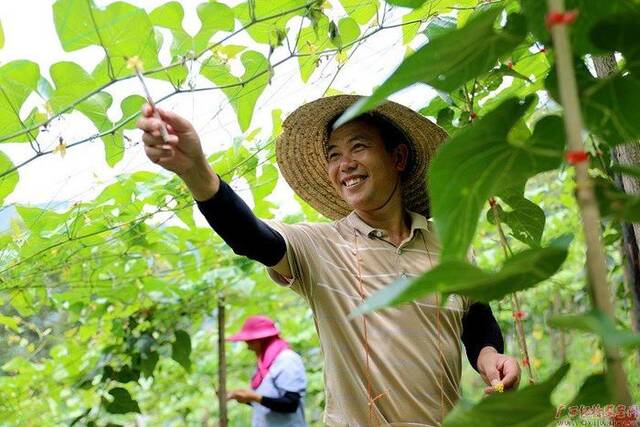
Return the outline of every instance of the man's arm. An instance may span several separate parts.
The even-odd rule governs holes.
[[[145,153],[151,161],[175,173],[184,181],[210,225],[232,248],[237,253],[256,260],[270,267],[284,277],[291,277],[291,272],[286,255],[286,245],[282,236],[254,215],[242,200],[232,189],[217,176],[205,157],[200,140],[191,123],[175,113],[158,109],[160,118],[155,117],[153,109],[147,104],[142,109],[142,116],[136,126],[145,132],[142,138],[145,145]],[[163,121],[169,134],[166,140],[162,138]]]
[[[469,309],[463,318],[462,323],[463,331],[462,338],[469,362],[474,369],[478,372],[478,358],[482,350],[486,347],[492,347],[499,353],[504,353],[504,343],[501,331],[489,305],[477,302],[470,304]]]
[[[292,277],[286,254],[286,244],[284,239],[277,231],[255,216],[248,206],[231,188],[227,183],[219,179],[219,188],[216,194],[210,199],[203,201],[196,200],[199,209],[210,225],[235,252],[235,253],[257,261],[273,269],[285,277]]]

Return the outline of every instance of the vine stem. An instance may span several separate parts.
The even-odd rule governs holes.
[[[522,313],[519,299],[515,291],[511,295],[513,316],[515,325],[516,333],[522,359],[523,362],[526,368],[530,384],[535,384],[536,382],[531,366],[531,362],[521,317],[518,316],[518,313]],[[490,204],[503,251],[507,258],[513,255],[513,253],[503,230],[497,205],[494,199],[491,199]]]
[[[607,269],[603,246],[600,237],[601,218],[593,189],[593,184],[588,172],[589,162],[585,161],[575,164],[576,197],[582,221],[586,245],[586,263],[590,295],[596,308],[605,314],[614,323],[614,307],[612,303],[607,277]],[[584,151],[585,147],[581,137],[583,127],[570,42],[565,24],[551,25],[550,30],[554,47],[560,97],[564,110],[565,131],[570,151]],[[631,404],[632,400],[618,348],[605,347],[609,387],[616,404]],[[564,0],[547,0],[549,12],[561,13],[565,11]]]

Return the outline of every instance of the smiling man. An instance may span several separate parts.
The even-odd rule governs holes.
[[[294,192],[333,222],[291,225],[258,219],[226,183],[219,179],[207,162],[193,127],[174,113],[159,111],[171,134],[165,142],[161,137],[161,122],[146,105],[138,125],[144,132],[145,151],[151,160],[178,174],[186,183],[211,227],[238,253],[265,264],[273,280],[303,296],[312,310],[324,357],[326,401],[325,424],[335,426],[391,425],[398,426],[438,426],[459,398],[462,341],[471,365],[480,372],[491,393],[493,384],[502,383],[505,389],[517,388],[520,372],[516,359],[503,354],[502,335],[489,307],[454,295],[443,303],[434,295],[401,306],[382,310],[353,320],[348,315],[370,295],[398,279],[416,276],[438,264],[439,245],[429,218],[425,177],[428,161],[447,134],[424,117],[399,104],[387,102],[372,112],[332,130],[334,121],[359,97],[342,95],[320,99],[300,107],[286,119],[275,149],[280,170]]]

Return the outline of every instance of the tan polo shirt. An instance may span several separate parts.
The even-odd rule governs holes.
[[[432,224],[423,216],[411,212],[411,235],[397,247],[386,240],[386,232],[369,227],[355,213],[331,223],[299,224],[291,225],[269,221],[271,225],[283,235],[287,244],[287,254],[293,277],[290,283],[270,269],[270,274],[278,283],[288,285],[308,302],[312,310],[323,353],[326,398],[325,424],[329,426],[437,426],[459,398],[459,384],[461,373],[461,348],[462,316],[468,308],[468,300],[458,296],[450,296],[444,307],[439,309],[434,295],[398,307],[382,309],[350,320],[348,315],[368,296],[403,276],[416,276],[438,263],[438,246]]]

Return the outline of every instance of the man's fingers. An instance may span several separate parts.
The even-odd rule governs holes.
[[[179,140],[178,136],[169,134],[166,141],[163,140],[160,135],[155,135],[144,132],[142,138],[143,143],[144,142],[145,146],[154,146],[152,147],[168,145],[171,146],[175,146],[178,144]]]
[[[159,148],[151,146],[145,146],[145,152],[147,156],[152,162],[156,163],[161,164],[165,161],[172,158],[175,154],[174,150],[169,146],[164,146],[163,148]]]
[[[166,122],[172,129],[169,133],[174,132],[178,133],[187,132],[191,131],[193,128],[190,122],[182,117],[175,113],[158,108],[157,110],[159,113],[162,120]]]
[[[515,360],[510,358],[511,359],[505,359],[503,364],[502,371],[503,375],[502,382],[504,385],[505,389],[511,389],[517,387],[520,373],[520,370]]]

